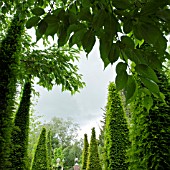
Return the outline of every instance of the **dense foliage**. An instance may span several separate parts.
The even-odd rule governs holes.
[[[170,139],[169,141],[170,135],[170,118],[169,114],[170,110],[170,85],[167,78],[164,73],[157,73],[160,82],[159,84],[160,90],[165,96],[165,102],[160,101],[156,98],[154,98],[151,109],[150,108],[149,113],[146,108],[142,107],[145,105],[143,103],[146,96],[138,96],[138,99],[133,103],[132,110],[131,130],[130,132],[132,144],[129,150],[129,160],[130,164],[129,168],[130,170],[137,169],[141,170],[145,169],[149,170],[153,169],[157,170],[170,169]]]
[[[88,157],[86,170],[102,170],[99,157],[98,148],[98,144],[96,138],[95,128],[92,128],[91,139],[90,138],[90,143],[88,151]]]
[[[84,143],[82,157],[82,169],[86,169],[87,165],[88,157],[88,149],[89,145],[88,141],[87,134],[84,134]]]
[[[124,0],[77,0],[73,1],[63,0],[59,8],[57,3],[54,2],[52,8],[47,13],[43,8],[37,7],[32,12],[34,16],[29,19],[27,23],[27,28],[36,27],[38,38],[50,36],[57,34],[58,38],[58,45],[62,46],[68,42],[71,48],[75,43],[79,47],[83,47],[87,54],[90,53],[98,37],[100,44],[99,48],[101,59],[103,60],[105,68],[110,63],[112,64],[118,61],[117,67],[116,86],[118,90],[124,89],[128,92],[125,94],[127,103],[131,101],[135,95],[138,87],[130,69],[130,61],[133,61],[136,65],[134,69],[140,76],[139,78],[146,88],[149,89],[150,93],[158,97],[162,97],[159,90],[158,84],[158,79],[155,73],[156,70],[161,70],[163,61],[167,58],[169,59],[170,55],[166,52],[167,46],[167,40],[165,36],[170,33],[170,10],[168,7],[170,4],[169,0],[158,1],[156,0],[128,0],[130,1]],[[127,68],[129,69],[130,73],[128,72]],[[123,62],[119,60],[120,58]]]
[[[12,133],[12,151],[11,156],[12,168],[17,169],[15,170],[23,169],[25,170],[29,169],[28,166],[28,157],[27,153],[28,145],[29,124],[29,112],[30,106],[31,100],[30,102],[31,94],[31,84],[30,82],[26,82],[24,86],[23,92],[20,104],[17,112],[16,113],[14,121],[14,127]]]
[[[48,161],[47,146],[46,134],[46,130],[47,129],[43,128],[40,135],[38,143],[36,149],[35,154],[32,165],[32,170],[48,170]]]
[[[19,60],[18,51],[20,51],[21,47],[20,40],[23,30],[23,23],[24,21],[19,19],[18,17],[18,13],[14,16],[8,29],[8,32],[6,36],[2,41],[0,45],[0,87],[1,91],[0,96],[0,106],[1,104],[0,111],[0,161],[0,169],[5,170],[10,164],[9,160],[10,150],[11,133],[12,127],[12,121],[14,110],[15,100],[16,88],[18,69],[18,64]]]
[[[126,162],[127,157],[126,152],[129,146],[129,133],[127,121],[126,119],[124,110],[120,96],[120,95],[116,90],[114,83],[110,83],[109,85],[108,92],[108,100],[106,108],[106,118],[105,133],[104,138],[106,154],[106,168],[104,169],[113,170],[126,170],[128,169],[128,165]]]
[[[48,161],[49,169],[52,169],[52,147],[51,134],[51,130],[49,130],[47,134],[47,147],[48,157]]]

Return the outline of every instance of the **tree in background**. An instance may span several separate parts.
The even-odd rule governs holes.
[[[31,82],[26,82],[23,89],[23,92],[20,104],[17,112],[16,113],[14,121],[14,127],[12,133],[12,151],[11,156],[12,168],[16,169],[22,169],[27,170],[28,168],[28,154],[27,156],[28,142],[29,124],[29,113],[31,101]]]
[[[86,169],[87,165],[88,155],[88,151],[89,145],[88,141],[87,134],[84,134],[84,144],[82,156],[82,169]]]
[[[81,163],[82,150],[83,140],[81,139],[74,142],[74,143],[64,149],[63,152],[65,161],[64,164],[64,168],[68,169],[72,168],[75,162],[74,161],[75,158],[78,158],[80,160],[79,163],[80,165]]]
[[[79,125],[76,123],[75,123],[70,119],[65,120],[61,118],[54,117],[50,122],[43,125],[43,126],[47,128],[47,130],[51,129],[52,141],[52,145],[53,149],[54,149],[61,146],[63,149],[69,146],[73,143],[76,142],[78,134],[78,130],[80,129]]]
[[[35,152],[34,158],[32,164],[32,170],[48,170],[48,160],[47,147],[46,134],[46,130],[47,129],[43,128],[40,135],[37,145]]]
[[[106,108],[106,121],[104,137],[106,154],[106,162],[105,169],[112,170],[126,170],[128,169],[127,158],[126,152],[129,146],[129,133],[128,126],[124,110],[120,96],[120,95],[116,90],[114,83],[110,83],[108,89],[108,100]]]
[[[90,143],[88,151],[88,158],[87,165],[86,169],[89,170],[102,170],[100,163],[99,155],[98,150],[98,144],[96,139],[95,128],[92,128],[92,132],[91,136]]]
[[[166,76],[164,72],[158,73],[157,74],[159,80],[159,84],[160,90],[164,95],[165,97],[164,101],[161,100],[155,97],[151,100],[150,96],[144,95],[138,96],[138,98],[133,102],[131,106],[132,116],[131,124],[130,133],[132,144],[128,152],[129,154],[129,170],[139,169],[140,170],[146,169],[149,170],[153,170],[151,169],[157,170],[170,169],[170,139],[169,141],[170,135],[170,118],[169,114],[170,110],[170,85]],[[152,105],[149,111],[144,106],[144,102],[148,102],[148,105]]]
[[[53,157],[52,152],[52,146],[51,135],[51,131],[52,130],[48,131],[47,136],[47,147],[48,157],[48,161],[49,169],[52,169],[52,155]]]

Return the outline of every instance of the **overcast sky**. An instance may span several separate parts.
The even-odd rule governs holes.
[[[48,121],[55,116],[60,117],[65,119],[72,118],[74,122],[79,124],[81,129],[80,135],[82,138],[85,132],[90,136],[92,127],[95,127],[98,135],[99,131],[100,120],[102,119],[103,112],[101,108],[104,109],[107,102],[107,89],[110,81],[114,81],[115,77],[115,71],[114,66],[109,65],[104,71],[103,61],[100,58],[98,47],[98,44],[96,44],[89,56],[87,60],[85,53],[81,53],[79,62],[77,64],[79,68],[79,72],[83,75],[83,80],[86,84],[85,88],[80,90],[80,94],[79,92],[72,96],[69,92],[62,92],[59,86],[55,86],[52,91],[48,91],[45,89],[37,85],[34,85],[34,89],[40,93],[40,96],[37,103],[34,108],[36,116],[40,116],[38,115],[44,116],[40,119],[43,121]],[[31,30],[29,34],[35,35]],[[42,42],[38,42],[39,46],[41,46]],[[32,38],[35,39],[35,37]]]

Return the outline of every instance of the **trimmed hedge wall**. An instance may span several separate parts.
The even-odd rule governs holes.
[[[96,138],[95,129],[96,128],[92,128],[92,133],[89,147],[88,152],[88,157],[87,166],[86,170],[102,170],[100,163],[99,155],[98,150],[98,146]]]
[[[128,164],[126,163],[127,157],[126,153],[128,148],[130,144],[129,139],[129,133],[128,126],[125,114],[120,96],[120,95],[116,90],[114,83],[110,83],[109,87],[108,88],[108,100],[106,108],[106,121],[104,137],[105,144],[104,145],[106,153],[106,160],[105,169],[112,170],[127,170],[128,168]]]
[[[85,170],[86,170],[88,157],[88,151],[89,145],[88,141],[87,134],[84,134],[84,144],[82,156],[82,169]]]
[[[49,170],[48,161],[47,147],[46,138],[46,130],[47,129],[43,128],[40,135],[38,143],[36,148],[34,157],[32,165],[32,170]]]

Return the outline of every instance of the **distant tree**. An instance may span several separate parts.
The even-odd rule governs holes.
[[[34,157],[32,165],[32,170],[48,170],[48,159],[47,150],[46,135],[46,130],[47,129],[43,128],[40,135],[39,140],[37,144],[37,147],[36,148]]]
[[[28,142],[29,124],[29,112],[31,101],[31,82],[26,82],[23,89],[23,92],[20,104],[17,112],[15,116],[14,123],[14,127],[12,133],[12,149],[11,156],[12,168],[14,168],[17,170],[22,170],[20,169],[27,170],[28,168],[28,154],[27,156]]]
[[[73,167],[74,163],[74,159],[77,158],[80,160],[79,164],[81,164],[82,148],[83,143],[82,139],[75,141],[74,143],[67,147],[63,150],[64,158],[65,159],[64,166],[67,170],[68,167],[68,169]]]
[[[87,165],[88,155],[88,151],[89,145],[88,141],[87,134],[84,134],[84,144],[82,156],[82,169],[86,169]]]
[[[127,157],[126,152],[128,148],[130,143],[129,140],[129,133],[128,126],[125,113],[124,110],[120,96],[120,95],[116,90],[114,83],[110,83],[108,89],[108,100],[106,108],[106,120],[104,142],[105,140],[106,159],[106,163],[105,168],[109,170],[127,170],[128,168],[128,164],[126,163]]]
[[[129,156],[129,170],[133,170],[136,169],[141,170],[145,169],[150,170],[154,169],[155,170],[159,170],[170,169],[170,114],[169,116],[170,110],[170,84],[164,72],[158,73],[157,71],[157,76],[159,80],[159,84],[160,90],[164,95],[165,97],[164,101],[159,99],[155,96],[152,101],[150,96],[145,95],[141,94],[131,105],[132,118],[131,123],[130,133],[130,137],[132,144],[128,152]],[[152,103],[152,107],[148,111],[144,106],[144,102]]]
[[[98,144],[96,139],[95,128],[92,128],[92,132],[90,142],[88,153],[88,158],[86,170],[102,170],[100,163],[99,155],[98,150]]]
[[[63,149],[71,145],[71,143],[72,143],[76,142],[78,134],[78,131],[80,128],[78,124],[73,122],[71,119],[65,120],[61,118],[54,117],[50,122],[43,125],[46,128],[51,130],[52,140],[52,145],[53,149],[54,149],[58,147],[62,147]]]

